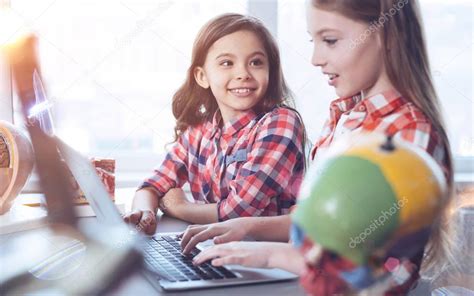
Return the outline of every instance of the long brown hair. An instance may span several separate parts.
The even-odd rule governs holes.
[[[455,264],[454,258],[451,251],[448,217],[452,193],[453,183],[452,160],[449,141],[442,117],[440,104],[432,80],[418,2],[414,0],[312,0],[312,6],[325,10],[337,12],[353,20],[366,22],[370,26],[382,27],[379,32],[383,42],[383,54],[385,67],[389,78],[397,91],[421,110],[439,134],[444,145],[446,156],[445,162],[449,170],[447,178],[449,191],[441,203],[439,217],[432,227],[432,233],[426,251],[427,258],[424,262],[424,271],[432,273],[436,268],[439,272],[441,266],[439,262],[446,260]]]
[[[269,82],[267,90],[262,99],[255,108],[257,112],[267,112],[277,106],[283,106],[290,107],[293,103],[292,94],[286,83],[282,72],[279,51],[277,44],[271,34],[266,28],[263,23],[254,17],[231,13],[220,15],[208,21],[200,31],[194,43],[192,53],[192,61],[187,73],[187,78],[183,84],[174,95],[172,105],[174,117],[177,121],[175,128],[175,140],[190,126],[195,126],[211,118],[218,108],[216,100],[210,89],[205,89],[198,85],[194,77],[194,71],[196,67],[203,66],[209,49],[218,39],[238,31],[245,30],[250,31],[257,35],[262,42],[268,58],[269,66]]]

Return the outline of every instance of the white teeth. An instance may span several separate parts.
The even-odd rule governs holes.
[[[238,93],[247,93],[251,91],[251,89],[247,88],[239,88],[235,89],[231,89],[231,92]]]

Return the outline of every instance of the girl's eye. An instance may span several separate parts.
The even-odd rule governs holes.
[[[224,66],[232,66],[233,64],[232,62],[228,60],[225,60],[219,63],[221,64],[219,65]]]
[[[250,65],[255,66],[260,66],[264,64],[264,62],[260,59],[254,59],[256,60],[252,60],[250,63]]]
[[[323,41],[324,42],[329,45],[334,45],[338,40],[334,38],[324,38]]]

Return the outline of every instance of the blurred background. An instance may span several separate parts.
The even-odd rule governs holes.
[[[117,159],[117,174],[118,186],[135,186],[160,162],[165,152],[165,145],[173,140],[174,118],[171,111],[171,97],[183,81],[190,62],[192,43],[200,27],[212,17],[225,12],[235,12],[254,15],[262,19],[274,34],[280,47],[284,73],[295,96],[297,109],[301,112],[307,128],[310,142],[315,141],[329,112],[329,102],[337,97],[319,70],[310,64],[312,47],[305,23],[305,0],[264,1],[260,0],[183,0],[177,1],[125,0],[121,1],[63,0],[0,0],[0,44],[10,41],[21,31],[33,31],[39,37],[39,50],[42,72],[49,97],[53,104],[53,114],[58,135],[77,149],[91,156],[113,158]],[[474,105],[472,96],[473,38],[473,5],[471,0],[420,0],[435,85],[442,103],[454,154],[458,180],[472,180],[474,149],[473,117]],[[15,123],[21,121],[16,104],[9,106],[7,85],[2,84],[0,107],[5,115],[13,111]]]

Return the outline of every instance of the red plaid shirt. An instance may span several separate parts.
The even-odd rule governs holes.
[[[202,203],[218,203],[218,213],[219,221],[246,216],[274,216],[288,213],[289,209],[296,201],[296,194],[304,174],[304,159],[302,143],[303,127],[295,111],[281,107],[267,113],[258,115],[251,111],[226,124],[221,128],[221,115],[217,111],[212,120],[195,127],[190,127],[179,138],[160,167],[156,169],[154,175],[146,180],[139,188],[152,187],[161,198],[172,188],[181,187],[188,181],[195,200]]]
[[[393,90],[362,99],[360,95],[334,100],[330,106],[330,118],[325,124],[320,138],[316,143],[311,153],[313,160],[317,161],[334,140],[343,134],[357,131],[376,131],[397,137],[421,147],[431,155],[443,169],[447,177],[452,170],[447,164],[445,149],[438,133],[424,114],[416,106],[405,99],[398,93]],[[417,233],[401,239],[394,250],[389,250],[386,263],[381,265],[377,272],[389,275],[384,281],[374,283],[377,292],[371,292],[380,295],[405,295],[417,280],[424,249],[429,236],[429,230],[425,229]],[[332,295],[336,293],[346,293],[354,288],[344,278],[343,273],[353,271],[356,266],[351,262],[328,251],[323,251],[322,256],[309,268],[309,272],[301,278],[301,283],[311,295]],[[311,250],[312,242],[306,241],[302,249],[303,254]]]
[[[363,100],[360,95],[347,98],[341,98],[333,101],[330,106],[330,117],[325,124],[319,140],[315,144],[311,153],[312,158],[316,160],[330,145],[337,137],[343,134],[354,131],[361,131],[370,132],[374,131],[394,136],[396,138],[401,138],[420,147],[429,153],[440,165],[446,174],[451,171],[447,166],[444,147],[438,134],[424,114],[413,104],[402,98],[398,92],[394,91],[386,91],[386,92],[372,96]],[[343,114],[345,115],[345,122],[338,122]]]

